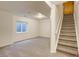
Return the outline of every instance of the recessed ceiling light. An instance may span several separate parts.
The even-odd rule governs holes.
[[[34,17],[39,19],[46,18],[46,16],[40,13],[39,13],[34,16]]]

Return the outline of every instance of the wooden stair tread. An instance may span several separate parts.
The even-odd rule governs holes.
[[[62,51],[57,51],[57,54],[62,55],[59,57],[76,57],[73,55],[69,55],[71,54],[60,52]]]
[[[74,23],[73,19],[72,21],[68,20],[67,20],[63,20],[63,23]]]
[[[76,38],[75,37],[67,36],[61,36],[60,35],[59,40],[71,41],[76,41]]]
[[[68,46],[72,47],[77,48],[77,44],[76,43],[78,42],[74,41],[69,41],[65,40],[67,41],[63,40],[59,40],[59,44],[62,45]]]
[[[77,56],[78,56],[78,53],[77,48],[78,50],[77,46],[76,33],[75,28],[74,19],[73,15],[64,15],[62,26],[60,33],[60,35],[57,48],[58,51],[72,55]]]
[[[76,25],[62,25],[62,27],[71,27]]]
[[[72,32],[72,33],[76,31],[73,29],[61,29],[61,32],[70,32],[68,33]]]
[[[61,32],[60,35],[64,35],[71,36],[76,36],[76,34],[75,33],[71,33],[67,32],[68,33],[64,32],[66,33]]]
[[[74,23],[74,21],[63,21],[62,25],[63,24],[65,23],[72,24]]]
[[[64,30],[74,30],[75,32],[74,28],[75,30],[75,27],[62,27],[61,30],[63,29]]]
[[[74,25],[65,25],[67,24],[63,25],[64,26],[76,26]]]
[[[64,18],[63,21],[72,21],[73,20],[74,22],[74,19],[72,18]]]
[[[67,53],[73,55],[77,55],[75,56],[79,55],[77,53],[77,49],[75,48],[68,47],[61,45],[59,45],[57,49],[59,51],[63,51],[61,52]]]
[[[70,22],[71,23],[64,22],[63,25],[76,25],[74,23]]]
[[[66,36],[62,35],[61,34],[59,38],[71,39],[77,40],[76,39],[76,37]]]
[[[71,22],[67,21],[63,21],[62,25],[63,24],[73,24],[75,22],[69,21]]]
[[[76,28],[74,27],[61,27],[64,28]]]

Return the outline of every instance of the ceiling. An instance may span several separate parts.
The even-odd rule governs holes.
[[[68,1],[52,1],[50,2],[56,5],[62,4],[63,3]]]
[[[50,16],[50,7],[43,1],[0,1],[0,10],[4,10],[7,11],[11,13],[13,13],[17,15],[28,17],[33,17],[33,15],[35,15],[40,12],[41,13],[47,17],[49,18]]]

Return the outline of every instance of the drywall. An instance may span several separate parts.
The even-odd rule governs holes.
[[[26,39],[35,37],[39,36],[39,21],[37,20],[32,19],[24,17],[14,16],[13,18],[14,20],[14,24],[13,22],[14,26],[14,34],[15,42],[18,41]],[[28,25],[29,29],[28,27],[28,32],[24,33],[16,33],[16,21],[23,21],[29,24]]]
[[[4,11],[0,11],[0,47],[5,46],[11,44],[15,43],[14,42],[26,39],[35,37],[39,36],[39,21],[37,20],[32,19],[25,17],[17,16],[8,12]],[[16,33],[16,21],[23,21],[27,23],[28,23],[28,28],[29,26],[28,32],[24,33]]]
[[[30,38],[37,37],[37,36],[50,37],[50,21],[51,20],[47,19],[40,21],[33,19],[25,17],[18,16],[10,13],[6,11],[0,11],[0,29],[1,27],[0,32],[0,47],[5,46],[10,44],[14,44],[12,43],[23,40]],[[28,23],[28,28],[29,26],[28,31],[29,32],[23,33],[17,33],[16,30],[16,21],[23,21],[27,23]]]
[[[11,22],[13,22],[13,18],[12,14],[9,13],[4,11],[0,11],[0,47],[11,44],[12,42],[13,44],[12,34],[13,28],[12,27],[13,23]]]
[[[61,4],[59,5],[53,5],[51,9],[51,14],[50,18],[51,22],[51,39],[50,43],[51,41],[50,52],[52,53],[56,53],[56,50],[58,42],[59,37],[62,24],[63,16],[63,5]]]
[[[50,37],[50,19],[46,19],[44,20],[40,20],[40,36],[45,37],[51,38]]]
[[[13,31],[15,42],[18,41],[26,39],[35,37],[39,36],[39,21],[37,20],[32,19],[24,17],[14,16],[13,18],[14,22],[13,20],[14,24],[13,22],[14,27],[13,25],[14,29],[14,33]],[[27,23],[28,23],[28,28],[29,26],[28,31],[29,32],[23,33],[16,33],[16,21],[23,21]]]
[[[79,2],[76,1],[74,4],[74,19],[75,23],[76,35],[77,42],[78,50],[78,55],[79,53]]]
[[[55,36],[56,24],[56,5],[53,4],[51,10],[50,21],[51,19],[51,37],[50,44],[51,42],[50,47],[50,52],[52,53],[56,53],[56,42],[55,44],[56,41]]]
[[[56,49],[57,47],[59,38],[62,25],[63,17],[63,4],[59,4],[61,5],[57,5],[56,8],[56,28],[55,32],[56,38]]]

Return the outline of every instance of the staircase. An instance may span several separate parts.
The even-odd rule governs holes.
[[[77,46],[76,35],[75,28],[73,15],[69,14],[71,15],[64,15],[64,17],[61,30],[59,40],[58,42],[57,51],[59,51],[63,53],[68,54],[74,56],[78,56]]]

